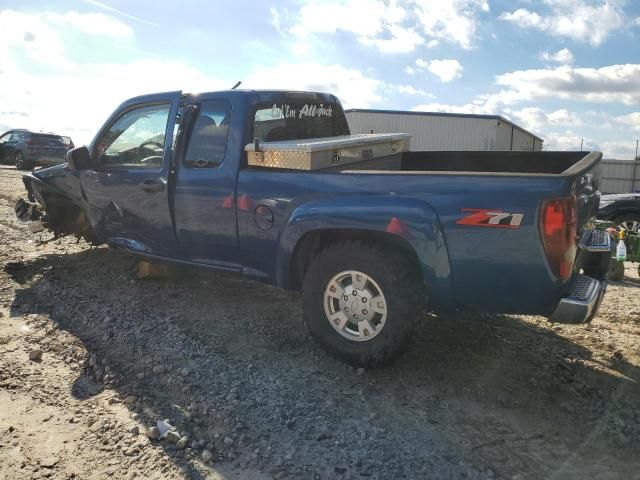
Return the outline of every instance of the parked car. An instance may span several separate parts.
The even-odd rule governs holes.
[[[47,166],[59,164],[65,162],[68,149],[62,138],[58,135],[46,133],[38,133],[20,129],[16,129],[7,132],[0,136],[0,162],[13,163],[17,169],[24,170],[32,169],[36,166]]]
[[[328,351],[353,364],[371,367],[387,362],[404,350],[424,309],[437,313],[460,310],[545,315],[555,322],[580,323],[592,320],[605,293],[611,239],[606,233],[590,230],[598,205],[600,152],[403,152],[400,143],[392,144],[393,155],[377,159],[376,136],[354,151],[337,146],[352,138],[341,104],[333,95],[307,92],[233,90],[195,95],[174,92],[135,97],[123,103],[109,118],[89,146],[71,150],[68,165],[39,170],[23,177],[29,198],[16,204],[16,214],[22,221],[38,221],[57,236],[76,235],[94,243],[106,243],[151,260],[191,265],[232,272],[302,293],[304,317],[311,332]],[[299,170],[316,152],[316,144],[332,148],[319,169]]]
[[[611,221],[618,226],[635,233],[640,233],[640,193],[628,193],[626,194],[619,194],[605,195],[601,196],[598,215],[598,219]]]
[[[67,147],[67,150],[71,150],[71,149],[75,148],[74,142],[72,141],[71,137],[67,136],[61,136],[62,139]]]

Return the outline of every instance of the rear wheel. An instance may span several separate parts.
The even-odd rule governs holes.
[[[415,322],[422,310],[424,299],[421,275],[404,255],[388,251],[379,246],[360,242],[349,242],[332,245],[321,252],[314,258],[305,275],[303,287],[303,299],[305,320],[312,334],[329,353],[357,366],[372,368],[390,361],[403,351],[410,340]]]
[[[640,233],[640,213],[632,213],[619,216],[612,220],[616,225],[627,230],[628,231],[636,233]]]

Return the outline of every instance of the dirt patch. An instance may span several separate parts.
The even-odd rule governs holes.
[[[13,219],[13,202],[23,192],[19,174],[12,169],[0,169],[0,266],[12,261],[21,268],[0,269],[0,478],[307,478],[330,479],[367,478],[637,478],[640,470],[640,281],[632,263],[623,282],[612,283],[598,317],[589,326],[553,326],[541,317],[458,315],[454,318],[425,317],[407,354],[391,367],[374,371],[355,370],[329,358],[310,340],[302,325],[299,296],[238,278],[196,270],[174,270],[167,280],[137,280],[136,259],[124,253],[64,239],[41,246],[26,228]],[[172,440],[148,439],[147,431],[165,418],[176,430]],[[42,351],[40,360],[29,360],[34,349]]]

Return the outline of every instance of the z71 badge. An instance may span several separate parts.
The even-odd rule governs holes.
[[[460,209],[464,212],[474,212],[456,221],[456,224],[461,225],[484,227],[511,228],[519,228],[523,218],[523,214],[503,212],[501,210],[491,209],[472,209]]]

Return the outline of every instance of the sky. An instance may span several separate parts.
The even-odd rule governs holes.
[[[607,158],[633,159],[640,132],[640,0],[287,0],[263,1],[183,0],[179,2],[124,0],[0,0],[0,129],[21,128],[71,135],[77,144],[88,143],[110,113],[126,98],[140,94],[173,90],[196,93],[230,88],[239,80],[244,88],[271,88],[324,91],[336,94],[346,107],[474,113],[502,115],[543,138],[548,150],[579,150],[602,150]]]

